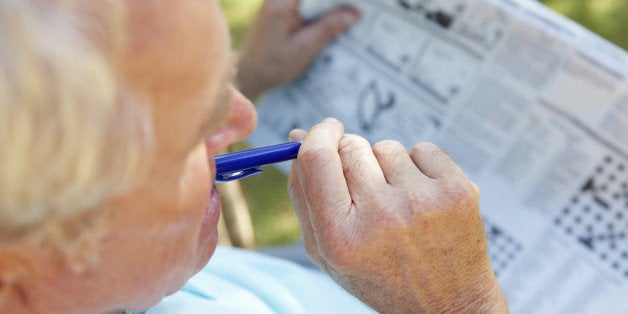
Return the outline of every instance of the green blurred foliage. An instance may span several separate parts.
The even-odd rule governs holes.
[[[256,243],[260,246],[276,245],[294,242],[300,238],[301,232],[297,218],[287,192],[287,176],[272,166],[263,167],[264,174],[247,177],[239,181],[243,189],[244,194],[248,204],[253,225]],[[236,150],[241,150],[249,148],[246,143],[237,143],[232,148]]]
[[[294,242],[301,236],[301,232],[297,218],[287,192],[287,177],[282,173],[273,167],[263,167],[264,175],[252,176],[242,180],[245,195],[248,201],[255,233],[256,243],[260,246],[274,245]]]
[[[264,175],[252,176],[241,181],[250,209],[255,231],[256,240],[259,246],[286,244],[297,240],[300,236],[300,231],[297,219],[286,190],[287,177],[272,167],[266,167]],[[574,20],[623,48],[628,50],[628,0],[541,0],[548,6],[558,12]],[[240,46],[251,23],[254,18],[262,0],[221,0],[231,31],[233,47],[237,50]],[[242,149],[246,148],[245,144],[240,143],[238,148]]]
[[[628,0],[541,0],[544,4],[558,12],[576,21],[582,25],[623,48],[628,51]],[[227,19],[231,28],[234,47],[238,48],[244,37],[249,26],[263,0],[221,0]]]
[[[241,44],[251,23],[255,16],[258,9],[262,2],[261,0],[221,0],[221,4],[222,6],[231,31],[232,39],[232,46],[237,49]]]
[[[546,5],[560,13],[574,20],[580,24],[621,47],[625,50],[628,50],[628,0],[542,0]]]
[[[264,167],[264,175],[253,176],[240,181],[250,209],[251,217],[254,226],[255,238],[258,245],[263,246],[291,243],[299,239],[301,233],[299,225],[287,192],[287,177],[273,167]],[[248,28],[255,17],[262,0],[220,0],[231,31],[232,45],[236,51],[241,45],[246,35]],[[243,143],[237,143],[234,149],[244,149],[249,148]]]

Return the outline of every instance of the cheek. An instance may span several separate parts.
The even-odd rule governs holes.
[[[184,191],[189,190],[207,193],[204,193],[205,198],[211,189],[209,162],[206,152],[205,144],[199,144],[194,149],[188,158],[184,178],[181,183],[181,187]]]
[[[198,145],[188,156],[180,176],[172,190],[177,192],[172,192],[171,196],[163,200],[166,203],[168,208],[164,208],[161,219],[162,225],[159,231],[159,237],[166,238],[170,246],[169,250],[178,254],[189,257],[199,253],[195,251],[197,242],[203,237],[203,225],[206,213],[207,205],[211,190],[211,183],[208,162],[205,154],[203,145]],[[164,191],[164,193],[169,193],[172,191]]]
[[[169,250],[170,254],[178,255],[167,271],[174,271],[177,276],[172,282],[170,292],[179,288],[199,269],[199,259],[206,263],[207,240],[217,227],[219,215],[208,215],[208,203],[211,192],[211,183],[208,163],[204,145],[199,145],[192,153],[189,158],[185,169],[185,173],[180,184],[180,204],[176,218],[177,238],[167,240],[171,245]],[[214,209],[219,213],[220,209]]]
[[[213,175],[210,171],[209,162],[206,153],[205,145],[198,145],[190,155],[186,166],[185,173],[181,181],[179,186],[182,203],[182,209],[186,214],[181,218],[193,220],[187,222],[191,225],[200,223],[205,218],[209,197],[211,193],[213,179],[210,177]]]

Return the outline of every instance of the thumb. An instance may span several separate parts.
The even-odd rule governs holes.
[[[307,134],[307,132],[301,129],[294,129],[290,131],[289,136],[289,140],[292,141],[303,141]]]

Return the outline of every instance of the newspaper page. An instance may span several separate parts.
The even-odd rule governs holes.
[[[442,147],[482,190],[481,205],[488,235],[490,258],[513,313],[628,313],[628,57],[625,51],[614,46],[569,20],[530,0],[359,0],[353,1],[302,1],[302,14],[310,19],[340,4],[349,4],[361,10],[362,21],[322,52],[306,75],[295,82],[266,94],[259,104],[259,126],[249,141],[254,147],[285,142],[290,129],[297,128],[307,129],[329,115],[345,123],[347,132],[365,136],[372,144],[383,139],[396,139],[409,148],[420,141],[431,141]]]

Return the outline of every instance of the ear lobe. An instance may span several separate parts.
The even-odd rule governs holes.
[[[33,305],[33,301],[37,301],[29,291],[28,287],[33,284],[36,283],[32,277],[32,262],[39,260],[43,256],[39,256],[41,248],[31,241],[24,239],[15,241],[10,240],[0,242],[0,313],[17,313],[30,312],[34,311]]]
[[[26,298],[19,284],[19,278],[20,268],[13,258],[8,256],[0,248],[0,313],[18,313],[26,310]]]
[[[0,312],[5,313],[19,313],[25,311],[25,301],[18,288],[11,284],[0,281]]]

